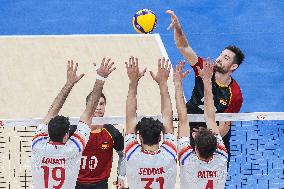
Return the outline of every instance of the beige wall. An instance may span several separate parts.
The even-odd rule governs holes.
[[[69,116],[76,117],[80,116],[85,104],[85,97],[90,91],[95,79],[95,71],[92,62],[100,63],[103,57],[111,57],[116,64],[117,70],[110,76],[105,85],[104,90],[108,99],[106,116],[124,116],[126,95],[128,88],[128,79],[126,74],[124,62],[131,56],[139,57],[140,67],[150,70],[157,70],[157,59],[166,55],[162,45],[159,45],[159,35],[120,35],[76,36],[70,36],[46,36],[42,37],[38,36],[24,37],[0,37],[0,57],[1,61],[0,68],[0,91],[1,89],[0,102],[1,106],[0,113],[0,119],[11,119],[43,117],[47,111],[54,98],[66,81],[66,68],[67,60],[72,59],[79,63],[79,73],[85,73],[86,75],[73,89],[70,95],[62,109],[61,113]],[[151,78],[148,72],[145,77],[141,80],[138,91],[138,114],[160,114],[160,97],[157,85]],[[171,95],[173,95],[172,79],[169,80]]]

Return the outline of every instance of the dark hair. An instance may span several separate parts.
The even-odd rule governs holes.
[[[53,118],[52,118],[48,124],[48,131],[50,140],[54,142],[63,142],[63,138],[65,135],[65,134],[69,132],[70,122],[68,117],[61,116],[57,116]]]
[[[239,67],[240,65],[243,61],[245,57],[245,56],[241,50],[241,49],[233,45],[230,45],[224,48],[227,49],[233,52],[234,53],[235,53],[234,63],[238,64]]]
[[[158,120],[154,120],[151,116],[150,118],[143,117],[138,123],[136,126],[136,131],[138,131],[143,140],[143,144],[150,145],[150,146],[158,144],[160,140],[160,137],[161,131],[164,131],[164,127],[162,123]]]
[[[77,125],[70,125],[69,133],[69,137],[73,136],[74,134],[77,129]]]
[[[194,139],[196,148],[197,148],[199,155],[203,158],[207,158],[211,157],[216,150],[217,146],[217,139],[215,135],[212,131],[205,128],[201,127],[196,134]]]
[[[92,92],[90,92],[86,98],[86,105],[88,101],[90,99],[91,95]],[[106,104],[106,98],[104,94],[102,92],[100,97],[104,99],[104,100]]]

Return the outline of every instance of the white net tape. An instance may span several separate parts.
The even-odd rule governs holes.
[[[241,121],[262,120],[284,120],[284,112],[255,112],[251,113],[220,113],[216,114],[216,121]],[[0,126],[14,126],[12,127],[19,126],[35,126],[39,125],[42,119],[40,118],[36,118],[32,119],[0,119]],[[93,118],[92,123],[95,124],[113,124],[124,125],[125,123],[125,117],[121,116],[115,116],[113,117],[112,117]],[[204,122],[204,118],[203,114],[188,114],[188,119],[192,122]],[[137,120],[138,121],[143,117],[154,117],[152,118],[157,119],[161,120],[161,116],[159,115],[147,115],[145,116],[139,116]],[[70,120],[71,124],[75,124],[78,123],[79,119],[78,117],[71,117]],[[174,115],[173,121],[177,121],[178,119],[177,115]]]

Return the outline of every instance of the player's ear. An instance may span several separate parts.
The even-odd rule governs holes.
[[[143,143],[143,139],[139,133],[139,138],[141,143]]]
[[[64,135],[63,139],[63,143],[66,143],[69,138],[69,132],[68,132]]]
[[[233,72],[234,71],[238,68],[238,64],[233,63],[231,66],[230,70]]]

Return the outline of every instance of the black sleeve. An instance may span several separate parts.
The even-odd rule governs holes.
[[[70,125],[69,130],[69,137],[73,136],[73,135],[77,129],[77,125]]]
[[[110,134],[111,134],[114,141],[114,149],[117,151],[122,151],[124,148],[124,139],[123,135],[119,132],[119,130],[112,125],[108,124],[106,125],[105,126],[105,127]]]

